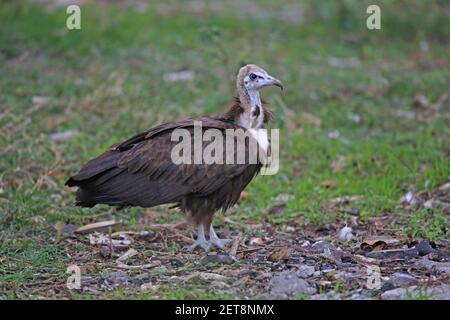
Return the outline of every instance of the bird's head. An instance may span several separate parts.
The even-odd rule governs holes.
[[[237,78],[237,88],[239,92],[244,89],[248,92],[251,91],[258,91],[264,87],[271,86],[277,86],[283,90],[283,86],[280,80],[277,79],[269,74],[262,68],[256,65],[252,64],[248,64],[240,69]]]

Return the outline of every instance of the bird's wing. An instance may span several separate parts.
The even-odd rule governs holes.
[[[172,141],[172,133],[174,129],[185,128],[193,137],[194,133],[194,118],[177,122],[161,125],[117,145],[97,158],[92,160],[75,176],[68,180],[67,185],[80,185],[79,202],[90,206],[96,203],[107,203],[117,205],[129,205],[152,206],[164,203],[176,202],[186,195],[205,196],[217,190],[235,177],[245,174],[245,179],[249,181],[259,172],[260,164],[174,164],[171,156],[173,148],[180,141]],[[231,123],[211,118],[201,118],[195,120],[202,121],[203,130],[210,128],[222,130],[241,128]],[[224,146],[224,152],[236,153],[236,149],[226,150]],[[203,149],[209,142],[203,142]],[[245,141],[248,148],[248,140]]]
[[[250,164],[246,163],[242,164],[227,164],[223,163],[201,164],[175,164],[172,159],[172,150],[180,141],[172,141],[172,130],[178,128],[185,128],[190,134],[192,138],[194,135],[194,129],[191,122],[187,121],[177,125],[172,125],[162,130],[161,128],[148,133],[142,141],[137,143],[122,156],[118,163],[118,167],[122,168],[126,168],[129,173],[136,173],[143,174],[151,180],[163,183],[181,185],[179,186],[188,187],[187,193],[204,196],[216,190],[225,183],[233,178],[242,174],[245,170],[251,166],[258,167],[258,163]],[[226,123],[208,118],[202,122],[203,126],[203,130],[210,128],[222,130],[238,128],[233,124]],[[224,163],[226,156],[225,152],[231,152],[234,160],[236,151],[236,145],[230,150],[225,150],[225,137],[223,140]],[[202,141],[202,151],[211,142],[209,141]],[[191,152],[193,153],[194,145],[193,138]],[[248,141],[246,141],[246,148],[248,148]]]

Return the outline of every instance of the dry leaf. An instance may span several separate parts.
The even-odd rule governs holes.
[[[159,260],[152,263],[141,265],[127,265],[120,261],[116,261],[116,266],[117,268],[130,270],[137,269],[147,269],[159,266],[161,265],[161,262]]]
[[[237,251],[238,251],[239,245],[242,239],[242,237],[243,236],[239,235],[234,240],[229,252],[229,255],[233,257],[236,257]]]
[[[50,139],[54,141],[60,142],[69,140],[74,137],[78,136],[81,133],[77,130],[67,130],[67,131],[50,134]]]
[[[351,202],[359,200],[363,198],[361,195],[355,195],[353,196],[345,196],[336,198],[331,200],[326,204],[324,205],[325,209],[332,209],[336,207],[340,207],[348,204]]]
[[[323,187],[327,189],[329,189],[333,187],[337,184],[336,180],[331,179],[331,180],[324,181],[321,185]]]
[[[65,222],[59,221],[54,225],[55,231],[56,229],[55,244],[59,243],[65,224]]]
[[[416,205],[419,201],[417,197],[412,192],[408,192],[402,197],[400,201],[405,205],[412,206]]]
[[[328,131],[328,135],[327,135],[329,139],[335,139],[339,138],[340,134],[341,133],[337,130],[329,132]]]
[[[119,257],[116,261],[120,261],[122,262],[138,254],[138,253],[135,249],[131,248]]]
[[[248,192],[242,191],[240,194],[240,200],[243,200],[247,198],[249,194]]]
[[[283,215],[286,204],[282,203],[283,204],[277,204],[269,208],[268,211],[269,214],[273,214],[279,216]]]
[[[145,283],[140,286],[140,290],[143,291],[147,292],[148,291],[154,291],[158,290],[160,286],[158,285],[156,285],[152,283]]]
[[[350,241],[354,236],[352,233],[352,228],[345,226],[338,232],[338,239],[342,241]]]
[[[191,70],[182,70],[184,71],[166,73],[164,76],[164,80],[168,82],[187,81],[191,81],[195,79],[195,72]]]
[[[448,182],[442,185],[437,189],[440,191],[446,192],[450,191],[450,182]]]
[[[337,172],[342,171],[342,170],[347,164],[346,158],[344,156],[340,155],[339,155],[337,159],[333,161],[332,162],[330,165],[330,170],[331,168],[332,172]]]
[[[33,96],[32,99],[32,103],[36,105],[45,105],[49,103],[50,99],[49,97],[45,96]]]
[[[378,237],[376,238],[372,238],[366,239],[361,243],[360,248],[366,251],[378,251],[386,249],[386,248],[395,246],[401,243],[398,239],[394,239],[385,237]]]
[[[445,107],[448,107],[448,103],[446,103],[447,98],[448,100],[449,94],[445,93],[445,94],[441,95],[438,100],[426,109],[424,111],[422,114],[422,120],[424,120],[428,122],[433,120],[440,116],[444,110]]]
[[[357,114],[351,113],[351,112],[347,114],[347,118],[351,121],[355,123],[360,123],[361,121],[361,116]]]
[[[310,125],[317,126],[321,126],[322,122],[320,118],[318,118],[318,117],[306,112],[303,112],[300,114],[303,121],[304,122]]]
[[[106,230],[107,228],[117,226],[121,224],[121,222],[117,222],[113,220],[109,220],[111,221],[105,221],[86,225],[75,230],[75,233],[81,234],[85,234],[97,231]]]
[[[204,272],[194,272],[193,274],[189,275],[182,280],[187,281],[189,281],[193,279],[199,279],[205,281],[225,281],[229,279],[228,277],[214,273]]]
[[[357,262],[363,264],[367,265],[371,265],[375,264],[378,265],[382,262],[380,260],[373,258],[371,258],[356,254],[352,256],[352,259]]]
[[[134,231],[122,231],[113,233],[110,235],[114,238],[115,237],[121,236],[122,237],[129,236],[133,235],[141,237],[145,237],[149,235],[151,233],[148,231],[142,230],[144,231],[138,231],[140,232]]]
[[[267,259],[270,261],[276,261],[285,260],[289,259],[291,254],[292,254],[293,250],[294,249],[290,248],[284,247],[286,248],[278,248],[273,250],[270,254]]]
[[[429,102],[426,96],[422,95],[418,94],[420,95],[416,95],[413,102],[413,107],[417,109],[425,109],[429,107]]]
[[[356,57],[342,57],[344,58],[334,57],[332,56],[328,58],[328,63],[331,67],[336,68],[353,68],[359,65],[360,64],[360,60]]]
[[[39,216],[34,216],[30,218],[31,221],[37,224],[40,223],[42,223],[46,221],[46,218],[42,216],[37,215]]]
[[[276,202],[281,204],[282,203],[286,203],[294,199],[295,197],[294,195],[290,194],[279,194],[276,198]]]
[[[264,242],[261,238],[257,237],[256,237],[249,239],[249,245],[254,246],[263,245],[264,243]]]
[[[118,240],[110,238],[108,235],[102,234],[97,232],[93,232],[95,233],[89,234],[90,245],[111,245],[115,247],[127,247],[131,244],[132,240]]]

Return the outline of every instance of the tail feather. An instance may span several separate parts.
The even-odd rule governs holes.
[[[98,204],[105,204],[119,206],[125,206],[128,204],[117,197],[106,194],[101,190],[103,185],[121,173],[125,169],[118,168],[117,163],[121,156],[120,152],[112,151],[107,151],[98,157],[90,161],[81,169],[79,173],[69,178],[65,184],[70,187],[76,186],[80,188],[76,191],[76,205],[84,207],[92,207]]]
[[[114,206],[127,206],[127,203],[117,198],[108,195],[97,193],[94,190],[79,188],[76,194],[76,205],[83,207],[93,207],[98,204],[106,204]]]
[[[118,151],[108,151],[87,163],[78,173],[67,180],[66,185],[79,187],[76,193],[76,205],[84,207],[92,207],[98,204],[105,204],[115,206],[132,206],[151,207],[159,204],[176,202],[191,189],[189,186],[184,184],[173,182],[162,182],[155,180],[151,180],[144,172],[130,172],[125,168],[118,168],[118,162],[123,154]]]
[[[65,184],[68,186],[79,186],[82,182],[94,177],[107,171],[111,169],[116,168],[117,170],[117,163],[122,156],[120,152],[114,151],[107,151],[98,157],[91,160],[81,169],[79,173],[73,176],[67,180]]]

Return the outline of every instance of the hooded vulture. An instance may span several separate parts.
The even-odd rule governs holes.
[[[107,151],[85,164],[77,174],[69,178],[65,185],[78,188],[76,195],[76,205],[84,207],[92,207],[98,204],[104,204],[121,207],[134,206],[149,207],[170,203],[181,209],[187,216],[188,221],[197,228],[197,240],[188,249],[192,250],[199,246],[208,252],[212,245],[222,249],[230,239],[219,239],[212,225],[213,214],[218,210],[225,210],[234,205],[239,199],[241,192],[260,170],[263,164],[259,157],[257,161],[250,161],[250,140],[256,141],[257,150],[268,153],[270,148],[267,136],[255,134],[272,116],[261,101],[259,90],[264,87],[274,85],[282,88],[281,82],[256,65],[246,65],[239,70],[236,82],[238,97],[227,111],[221,114],[208,117],[193,118],[159,125],[113,146]],[[174,140],[173,135],[178,129],[194,139],[194,143],[205,151],[212,142],[201,140],[200,144],[195,143],[195,129],[200,122],[201,134],[210,129],[225,135],[230,132],[240,132],[241,136],[249,136],[244,140],[245,152],[244,161],[235,161],[239,150],[234,143],[230,149],[224,141],[223,156],[230,156],[234,161],[217,162],[194,161],[174,162],[173,152],[179,141]],[[195,151],[195,145],[193,151],[183,150],[184,159],[191,158]],[[239,140],[239,134],[235,134],[233,140]]]

